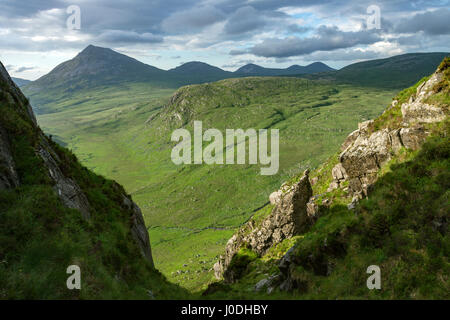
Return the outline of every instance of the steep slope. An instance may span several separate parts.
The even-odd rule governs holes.
[[[181,290],[167,282],[154,267],[148,234],[139,208],[117,183],[94,174],[79,164],[75,156],[46,137],[37,125],[31,106],[0,63],[0,241],[0,298],[24,299],[73,298],[142,298],[146,299],[176,297],[182,294]],[[82,272],[82,290],[68,290],[66,286],[66,268],[71,265],[78,265]]]
[[[339,82],[365,86],[385,88],[396,88],[400,89],[414,85],[420,79],[432,73],[443,59],[450,53],[412,53],[395,56],[389,58],[373,60],[352,64],[337,71],[326,73],[322,75],[313,75],[312,78],[323,78],[332,79]]]
[[[274,298],[281,297],[342,299],[349,298],[402,299],[449,299],[449,247],[450,241],[448,227],[449,211],[450,126],[448,120],[450,101],[450,59],[446,57],[432,76],[423,79],[413,87],[401,92],[381,117],[361,124],[358,129],[349,135],[342,146],[340,155],[332,158],[312,173],[294,178],[285,183],[280,190],[270,196],[271,206],[258,213],[228,241],[224,257],[215,265],[216,277],[224,277],[226,284],[213,284],[204,294],[219,298],[224,294],[242,298],[252,294],[245,292],[253,291],[256,296]],[[370,291],[366,286],[367,268],[374,264],[381,268],[381,289]],[[283,211],[288,217],[293,215],[294,227],[298,230],[293,236],[292,228],[275,232]],[[314,197],[307,188],[296,186],[308,184],[311,179]],[[269,230],[274,230],[267,238],[261,239]]]

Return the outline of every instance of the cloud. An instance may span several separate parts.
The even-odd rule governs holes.
[[[419,13],[410,18],[405,18],[401,20],[395,28],[395,31],[399,33],[410,33],[423,32],[429,35],[443,35],[450,34],[450,9],[441,9],[443,10],[428,11],[424,13]]]
[[[107,30],[109,31],[102,32],[97,38],[98,41],[106,43],[118,43],[122,44],[131,43],[159,43],[163,42],[163,37],[149,33],[144,33],[140,34],[136,32],[131,31],[113,30]]]
[[[184,11],[176,12],[170,16],[162,22],[162,28],[165,32],[172,33],[189,33],[201,31],[203,28],[221,21],[225,20],[226,17],[224,13],[212,6],[203,6],[201,7],[195,7]]]
[[[4,67],[10,72],[18,73],[22,73],[28,71],[35,70],[38,68],[34,66],[24,66],[20,67],[13,65],[9,64]]]
[[[179,60],[189,61],[193,57],[199,56],[219,64],[231,66],[236,60],[242,58],[255,59],[258,64],[286,63],[290,59],[304,59],[350,61],[388,55],[397,52],[438,51],[449,51],[450,17],[447,0],[376,0],[257,0],[134,0],[130,2],[119,0],[32,0],[25,1],[0,0],[0,50],[3,61],[18,65],[39,65],[39,71],[33,70],[28,72],[37,74],[81,50],[89,44],[104,46],[130,54],[139,59],[160,59],[160,64],[170,67]],[[367,16],[367,8],[374,3],[381,8],[381,31],[364,30]],[[71,3],[81,7],[81,30],[71,31],[66,29],[67,8]],[[374,45],[384,46],[382,51],[377,51]],[[35,54],[44,51],[45,55]]]
[[[320,26],[317,30],[316,35],[308,38],[290,37],[282,39],[274,38],[265,40],[261,43],[250,48],[248,52],[257,56],[268,57],[282,58],[294,56],[299,56],[319,51],[329,51],[337,49],[352,47],[356,45],[366,45],[374,43],[382,39],[380,35],[375,31],[354,31],[345,32],[340,30],[336,27]]]
[[[37,68],[35,67],[20,67],[16,69],[15,70],[16,73],[21,73],[27,71],[33,70]]]
[[[230,55],[234,55],[234,56],[247,54],[250,52],[247,50],[236,50],[234,49],[230,51],[229,54]]]
[[[235,35],[249,32],[262,27],[266,25],[267,21],[265,17],[252,7],[251,6],[247,6],[238,9],[230,18],[225,25],[224,30],[227,34]]]

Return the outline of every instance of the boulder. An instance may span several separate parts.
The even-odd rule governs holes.
[[[405,147],[410,149],[415,150],[419,149],[420,147],[424,142],[429,133],[424,128],[420,126],[415,126],[417,127],[406,128],[402,128],[399,133],[402,143]]]

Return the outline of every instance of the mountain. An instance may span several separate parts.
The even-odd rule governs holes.
[[[450,56],[450,53],[440,52],[436,53],[413,53],[395,56],[389,58],[373,60],[351,64],[337,71],[329,72],[322,74],[309,76],[310,79],[324,78],[332,79],[344,83],[376,87],[391,88],[403,88],[411,86],[419,80],[433,72],[439,64],[445,57]]]
[[[306,66],[293,65],[285,69],[267,68],[262,67],[258,65],[252,64],[248,64],[240,68],[234,72],[236,75],[245,76],[276,76],[295,75],[316,73],[320,72],[333,71],[334,69],[321,62],[316,62]]]
[[[307,74],[318,73],[322,72],[333,71],[334,69],[325,64],[321,62],[315,62],[306,66],[302,66],[294,65],[286,69],[289,74]]]
[[[31,81],[32,80],[28,80],[19,78],[11,77],[11,78],[18,87],[22,87],[30,83]]]
[[[185,297],[184,291],[166,280],[154,267],[149,238],[140,208],[132,200],[121,185],[96,174],[82,166],[72,152],[60,146],[42,132],[38,125],[28,100],[14,83],[0,62],[0,169],[0,288],[0,299],[147,299]],[[70,290],[66,286],[68,266],[77,266],[81,272],[81,290]]]
[[[168,71],[181,79],[186,83],[190,84],[216,81],[224,79],[233,77],[233,73],[226,71],[214,66],[201,62],[196,61],[192,61],[184,64]]]
[[[132,58],[114,51],[108,48],[103,48],[89,45],[75,57],[68,61],[62,63],[56,67],[49,73],[38,79],[27,86],[27,92],[34,93],[44,90],[50,90],[54,89],[65,90],[71,92],[77,90],[94,86],[103,86],[126,82],[147,82],[158,85],[169,85],[170,81],[167,80],[167,74],[165,71],[138,61]]]
[[[337,153],[311,173],[308,169],[283,183],[280,189],[268,196],[270,203],[260,210],[227,241],[223,254],[214,267],[216,276],[221,282],[212,284],[204,294],[211,299],[225,296],[235,299],[367,299],[448,299],[448,282],[441,276],[448,273],[449,261],[448,245],[450,236],[448,226],[449,213],[450,163],[450,58],[445,58],[434,73],[399,93],[380,117],[359,124],[357,129],[347,136]],[[381,280],[377,283],[372,276],[377,273]]]

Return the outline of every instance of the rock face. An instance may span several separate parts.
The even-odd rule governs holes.
[[[376,131],[370,131],[374,121],[370,120],[359,124],[359,128],[348,136],[342,146],[338,164],[334,166],[331,173],[333,178],[328,191],[340,187],[344,181],[348,181],[350,191],[353,197],[351,203],[347,205],[349,210],[354,210],[360,198],[367,196],[371,185],[377,180],[379,170],[403,147],[414,150],[419,149],[429,134],[426,128],[425,124],[444,121],[447,115],[444,109],[426,103],[426,99],[433,94],[432,88],[442,80],[442,73],[438,71],[428,80],[418,87],[415,94],[405,103],[400,106],[402,115],[402,124],[395,128],[386,128]],[[296,268],[306,262],[298,260],[298,256],[295,252],[297,246],[292,246],[279,262],[280,278],[278,288],[283,291],[302,290],[303,279],[296,278]],[[317,266],[319,271],[327,276],[332,265],[326,260],[313,261],[316,257],[312,254],[306,258],[309,264]],[[309,202],[307,208],[314,213],[313,202]],[[389,109],[397,106],[398,101],[394,101]],[[258,284],[262,286],[266,282]]]
[[[403,122],[402,127],[391,130],[386,128],[371,133],[370,129],[374,122],[370,120],[359,124],[359,128],[350,134],[346,139],[341,148],[342,152],[339,157],[339,162],[332,170],[333,180],[329,187],[328,191],[338,188],[344,180],[349,182],[349,192],[360,197],[366,196],[371,185],[376,182],[379,169],[385,164],[403,147],[416,150],[422,145],[429,133],[423,125],[427,123],[439,122],[445,119],[446,115],[443,109],[426,103],[426,99],[433,94],[432,88],[442,80],[442,73],[436,72],[433,76],[418,87],[415,94],[411,96],[408,102],[401,105],[402,118]],[[398,102],[394,100],[391,108],[395,107]]]
[[[9,140],[6,131],[0,125],[0,190],[5,189],[14,188],[20,185],[19,179],[15,167],[14,161],[10,151]]]
[[[403,121],[408,124],[421,123],[429,123],[438,122],[444,120],[446,116],[443,109],[426,103],[425,100],[433,94],[432,88],[443,79],[443,74],[440,72],[436,72],[431,76],[429,80],[420,85],[417,89],[416,95],[411,97],[409,101],[401,106]]]
[[[54,184],[53,188],[63,204],[67,207],[78,210],[85,220],[91,219],[91,212],[89,202],[86,196],[81,189],[77,182],[63,174],[61,168],[62,162],[58,155],[51,146],[47,138],[42,132],[38,126],[33,112],[31,107],[27,100],[11,79],[2,64],[0,62],[0,98],[4,98],[9,103],[13,104],[16,108],[17,112],[25,119],[30,122],[38,137],[38,142],[35,152],[43,161],[48,170],[48,174]],[[20,186],[20,180],[15,167],[14,159],[11,153],[10,146],[10,138],[6,129],[0,124],[0,189],[8,189]],[[145,259],[153,265],[150,242],[141,211],[137,205],[127,196],[123,194],[123,200],[122,207],[130,211],[131,217],[131,233]],[[4,111],[0,110],[0,114]]]
[[[308,171],[306,171],[302,178],[295,184],[290,187],[283,185],[281,189],[277,192],[277,197],[271,196],[271,203],[273,198],[275,206],[269,216],[263,220],[259,227],[256,227],[252,221],[242,228],[227,242],[225,255],[214,266],[215,274],[218,279],[223,276],[225,280],[231,282],[233,278],[227,274],[228,272],[227,268],[235,255],[241,247],[245,246],[257,253],[258,255],[262,255],[270,248],[288,238],[306,231],[312,221],[312,217],[308,214],[307,205],[312,195],[312,189],[309,180]]]
[[[77,209],[85,220],[90,220],[90,206],[86,197],[77,183],[64,175],[61,171],[59,166],[60,160],[50,147],[46,146],[44,142],[42,142],[40,147],[38,153],[43,160],[48,169],[50,178],[54,181],[54,189],[65,206],[73,209]]]
[[[150,241],[147,229],[145,225],[142,213],[139,207],[130,199],[125,195],[123,195],[123,204],[127,209],[132,210],[133,214],[131,220],[132,225],[131,230],[133,237],[138,245],[141,251],[141,253],[145,258],[153,266],[154,264],[152,256]]]

